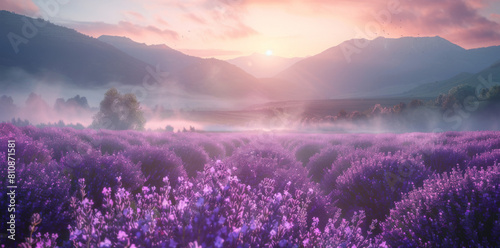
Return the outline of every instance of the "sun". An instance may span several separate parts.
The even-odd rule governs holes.
[[[273,51],[271,50],[267,50],[266,53],[267,56],[269,56],[273,55]]]

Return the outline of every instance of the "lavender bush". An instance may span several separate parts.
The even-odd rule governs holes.
[[[126,151],[125,156],[129,157],[132,163],[140,165],[142,173],[146,179],[144,185],[151,187],[152,186],[160,187],[164,186],[163,179],[165,177],[173,178],[170,182],[174,188],[176,187],[178,182],[177,180],[180,176],[186,178],[187,176],[186,172],[182,164],[182,160],[172,152],[162,148],[154,147],[142,147],[142,149],[133,148]]]
[[[310,158],[321,151],[322,147],[321,143],[312,142],[314,143],[306,143],[298,147],[295,152],[295,157],[298,161],[302,162],[303,166],[306,166],[309,162]]]
[[[334,147],[330,146],[330,147],[325,148],[319,153],[311,157],[307,167],[309,171],[309,175],[313,181],[318,182],[322,181],[326,171],[332,167],[332,165],[337,159],[339,155],[339,146]]]
[[[495,247],[499,240],[498,200],[500,132],[453,132],[437,134],[414,133],[410,134],[349,134],[223,133],[113,131],[47,127],[37,128],[30,126],[16,127],[10,124],[0,124],[0,174],[7,175],[7,140],[16,139],[16,183],[18,187],[16,220],[19,236],[16,244],[0,241],[7,247],[18,245],[22,247],[288,247],[465,247],[473,246]],[[6,206],[8,199],[5,191],[0,191],[0,206]],[[6,230],[7,212],[2,210],[0,227]],[[1,180],[0,187],[6,188],[7,181]]]
[[[411,192],[400,201],[396,205],[383,225],[384,230],[383,235],[388,244],[395,247],[497,247],[500,242],[500,187],[500,166],[496,165],[484,169],[468,168],[463,172],[456,170],[441,175],[437,175],[425,181],[423,188]]]
[[[117,177],[121,177],[124,187],[132,191],[139,189],[144,184],[145,180],[141,172],[140,166],[132,162],[127,158],[121,154],[105,155],[101,155],[99,151],[94,151],[89,154],[81,155],[77,153],[69,153],[60,161],[64,166],[64,168],[69,170],[72,178],[72,191],[76,191],[77,179],[84,178],[87,182],[89,194],[94,201],[100,205],[102,201],[101,191],[103,187],[111,187],[116,188],[118,184],[116,180]]]
[[[466,166],[470,158],[464,150],[458,147],[454,146],[445,146],[439,145],[437,146],[424,148],[421,153],[424,161],[424,164],[432,170],[438,173],[447,172],[451,171],[453,168],[458,167],[463,170]]]
[[[367,221],[362,227],[366,231],[370,221],[376,219],[382,222],[396,201],[400,200],[402,195],[422,185],[424,179],[429,178],[430,172],[419,158],[415,158],[398,153],[392,156],[387,156],[380,154],[375,154],[370,158],[364,159],[357,161],[336,180],[336,189],[333,194],[333,200],[337,201],[337,205],[344,210],[344,215],[349,217],[352,216],[353,212],[362,210],[366,213]]]
[[[486,152],[476,156],[469,162],[468,167],[473,168],[473,167],[482,168],[486,168],[486,167],[494,165],[496,163],[500,163],[500,150],[491,150],[493,151]]]
[[[169,146],[169,149],[175,153],[182,161],[185,169],[189,177],[195,177],[198,172],[203,170],[205,164],[209,162],[209,157],[203,149],[198,146],[195,146],[187,144],[177,144],[175,145]]]

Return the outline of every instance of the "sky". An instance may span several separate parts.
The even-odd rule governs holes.
[[[392,38],[407,36],[440,36],[466,49],[496,45],[500,45],[500,0],[372,0],[368,1],[348,0],[155,0],[0,0],[0,8],[33,17],[42,17],[54,23],[75,29],[80,32],[97,38],[101,35],[126,36],[140,43],[153,44],[163,44],[190,55],[226,59],[257,53],[265,53],[271,50],[274,55],[284,57],[304,57],[314,55],[350,39],[357,38],[373,39],[380,36]]]

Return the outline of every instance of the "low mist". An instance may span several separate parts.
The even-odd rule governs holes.
[[[45,125],[53,124],[74,126],[89,127],[93,121],[93,117],[99,110],[99,105],[108,89],[115,86],[121,94],[133,93],[139,102],[146,121],[145,130],[231,132],[256,130],[302,132],[360,132],[367,133],[390,132],[430,132],[480,130],[498,130],[500,121],[496,114],[500,109],[499,102],[478,102],[473,110],[456,103],[451,109],[445,110],[433,103],[433,98],[425,102],[414,100],[411,104],[409,99],[357,99],[321,100],[269,102],[262,98],[252,98],[226,99],[185,92],[176,87],[170,88],[163,85],[152,87],[122,86],[110,84],[101,87],[87,88],[62,86],[62,81],[50,81],[50,77],[36,79],[21,71],[11,70],[10,78],[22,79],[18,89],[10,83],[0,95],[0,122],[11,122],[14,118],[18,124]]]

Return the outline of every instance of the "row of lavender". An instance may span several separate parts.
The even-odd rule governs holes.
[[[17,179],[18,186],[16,220],[20,240],[50,248],[57,242],[59,246],[96,247],[259,247],[431,247],[454,247],[471,246],[494,247],[500,244],[500,166],[496,164],[500,157],[500,132],[452,132],[436,134],[271,134],[251,133],[241,134],[163,133],[151,132],[76,130],[69,128],[35,128],[30,126],[19,128],[9,124],[0,124],[0,174],[7,175],[6,150],[9,139],[16,139]],[[8,205],[6,191],[0,191],[0,205],[3,209]],[[0,211],[2,231],[6,229],[7,212]],[[7,181],[1,180],[0,188],[5,190]]]

